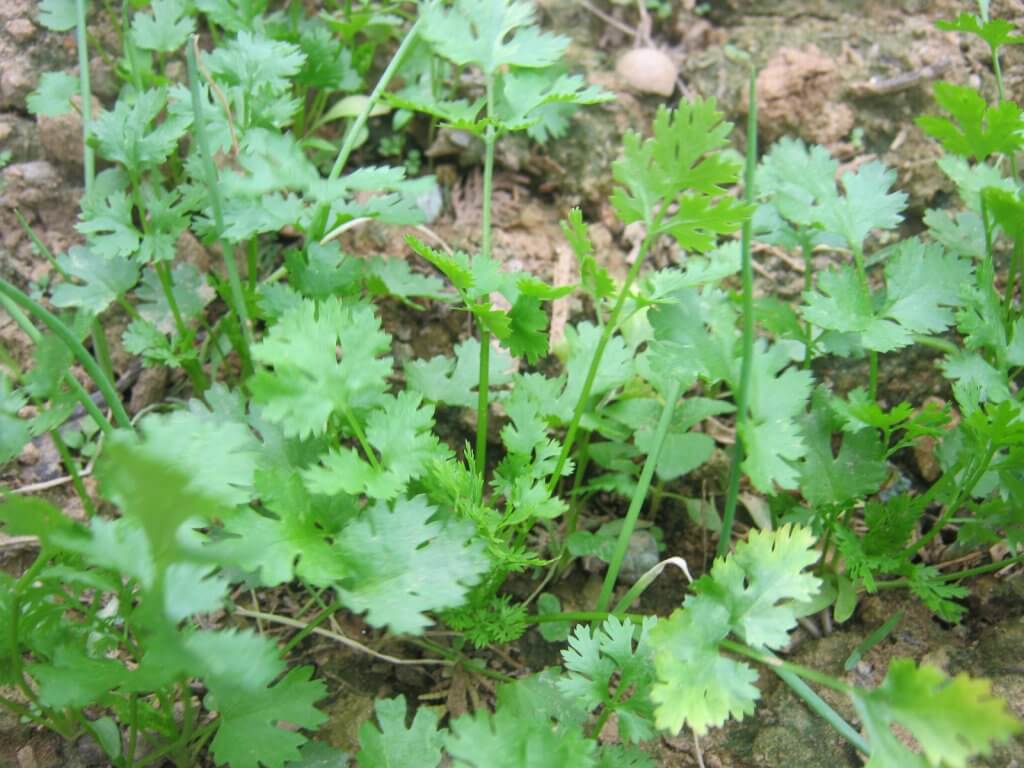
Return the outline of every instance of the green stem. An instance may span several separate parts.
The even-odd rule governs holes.
[[[939,575],[936,580],[943,582],[956,581],[1001,570],[1024,561],[1024,554],[1018,556],[972,568]],[[881,589],[889,589],[904,588],[910,585],[909,580],[903,578],[887,581],[876,582],[876,588]]]
[[[876,401],[877,397],[878,383],[878,352],[874,350],[869,350],[868,359],[869,357],[869,397],[872,402]]]
[[[988,469],[995,454],[995,449],[991,444],[985,455],[968,476],[967,481],[961,485],[953,500],[946,508],[931,529],[915,542],[904,550],[904,554],[908,557],[913,555],[929,544],[939,534],[949,521],[956,513],[965,496],[969,495]]]
[[[738,497],[742,463],[744,458],[742,435],[747,416],[753,361],[754,333],[753,280],[751,248],[752,240],[752,220],[748,217],[743,224],[741,232],[741,266],[743,323],[742,330],[742,354],[739,386],[736,395],[735,440],[731,461],[727,493],[717,551],[719,557],[725,556],[729,549]],[[756,70],[752,67],[750,74],[744,198],[748,204],[753,204],[755,175],[757,158],[757,123]]]
[[[367,100],[361,112],[348,127],[341,147],[328,177],[328,182],[337,180],[345,166],[367,121],[370,114],[398,69],[418,35],[423,16],[421,14],[407,32],[388,65]],[[313,218],[309,233],[312,239],[319,241],[328,231],[330,208],[329,203],[321,203]]]
[[[654,238],[659,229],[663,213],[659,213],[649,228],[637,254],[636,258],[627,275],[615,304],[603,329],[586,375],[583,386],[573,412],[563,443],[562,449],[547,489],[549,495],[553,493],[562,475],[565,465],[572,450],[582,417],[586,410],[602,357],[612,335],[617,328],[618,322],[630,288],[638,275],[652,244]]]
[[[90,519],[94,517],[96,513],[94,505],[83,482],[78,465],[60,434],[58,429],[50,430],[50,435],[55,447],[71,478],[73,486],[82,503],[86,517]]]
[[[4,295],[43,324],[65,344],[92,379],[105,398],[114,415],[115,420],[121,428],[132,429],[131,421],[118,395],[116,388],[89,353],[65,324],[50,312],[38,304],[9,282],[0,277],[0,295]],[[97,422],[102,426],[104,420]]]
[[[95,173],[95,162],[94,151],[90,144],[92,112],[90,74],[87,41],[86,12],[86,0],[76,0],[76,33],[80,74],[79,81],[81,104],[83,155],[83,160],[86,196],[90,193]]]
[[[353,432],[371,466],[378,472],[383,471],[377,457],[371,445],[369,444],[361,425],[350,409],[346,407],[344,410],[344,414],[346,421]]]
[[[197,38],[193,37],[186,47],[187,65],[194,117],[193,122],[193,131],[200,154],[218,238],[220,242],[231,293],[233,308],[241,328],[241,342],[237,349],[242,362],[243,373],[248,376],[253,370],[250,351],[252,340],[248,310],[237,268],[234,248],[223,239],[224,219],[217,174],[209,147],[203,115],[203,105],[200,97],[198,69],[196,59]]]
[[[525,620],[527,624],[534,624],[564,622],[598,622],[603,621],[614,615],[620,618],[628,618],[635,622],[642,622],[644,616],[637,614],[613,614],[606,611],[576,611],[551,614],[544,614],[528,615]]]
[[[82,384],[68,370],[62,374],[62,380],[70,389],[84,409],[105,433],[111,432],[115,428],[94,402]],[[31,341],[38,346],[42,341],[42,335],[32,324],[19,307],[7,296],[0,292],[0,304]]]
[[[492,214],[493,172],[497,131],[492,121],[494,114],[494,86],[493,79],[488,72],[486,80],[486,115],[488,122],[484,139],[485,147],[482,200],[481,245],[480,251],[482,260],[489,261],[492,255]],[[479,473],[479,482],[482,500],[486,481],[486,462],[489,408],[489,357],[490,333],[481,321],[478,321],[481,348],[479,361],[477,419],[476,463]]]
[[[289,653],[318,627],[326,621],[339,610],[340,605],[334,604],[325,608],[315,617],[304,626],[301,630],[291,637],[283,647],[281,651],[281,657],[287,657]]]
[[[480,330],[480,346],[479,377],[477,411],[477,426],[475,463],[479,474],[480,499],[483,500],[483,493],[486,481],[486,459],[488,440],[489,395],[489,364],[491,335],[489,331],[481,325]]]
[[[624,559],[628,550],[629,543],[644,502],[668,432],[681,391],[681,381],[677,378],[671,381],[657,428],[651,449],[647,456],[614,549],[597,604],[597,610],[606,611]]]

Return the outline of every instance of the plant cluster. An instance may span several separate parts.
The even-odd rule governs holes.
[[[378,701],[355,758],[359,766],[528,766],[651,766],[639,744],[687,726],[697,735],[755,712],[757,664],[774,672],[869,759],[868,766],[961,766],[1021,729],[986,682],[898,659],[872,690],[779,659],[799,618],[828,609],[842,623],[865,592],[906,587],[947,623],[960,621],[965,576],[1008,565],[1006,561],[948,575],[921,556],[934,538],[948,534],[964,547],[1001,542],[1020,560],[1024,428],[1017,377],[1024,364],[1024,328],[1017,286],[1024,278],[1024,203],[1015,159],[1024,142],[1022,109],[1002,95],[999,48],[1024,41],[983,4],[943,27],[978,36],[990,45],[1000,94],[995,104],[954,83],[935,86],[942,115],[919,120],[947,151],[939,164],[960,190],[961,212],[928,211],[923,234],[875,249],[875,234],[898,229],[906,202],[891,171],[874,161],[842,174],[825,149],[783,139],[757,161],[754,88],[745,166],[728,147],[731,127],[710,99],[659,109],[648,138],[629,131],[614,171],[613,211],[644,234],[628,274],[619,282],[597,260],[582,211],[571,211],[562,228],[579,264],[579,284],[561,287],[503,267],[492,251],[491,197],[497,141],[520,131],[540,142],[562,134],[574,109],[611,98],[563,66],[568,39],[542,31],[522,0],[425,0],[403,33],[404,7],[349,2],[308,19],[297,4],[271,12],[264,2],[157,0],[112,16],[120,35],[122,91],[114,106],[92,116],[88,75],[45,74],[29,105],[40,116],[80,108],[86,145],[79,245],[55,257],[32,235],[57,276],[39,300],[0,280],[0,303],[36,346],[28,371],[5,355],[0,373],[0,463],[14,459],[31,439],[49,434],[89,518],[77,523],[49,503],[5,491],[0,516],[5,534],[38,538],[39,555],[23,574],[0,574],[0,706],[70,739],[88,732],[118,767],[212,762],[242,768],[347,764],[345,756],[302,735],[319,727],[327,689],[310,666],[289,666],[289,653],[340,609],[359,614],[370,628],[413,639],[444,663],[501,680],[494,713],[481,709],[442,726],[436,713],[421,707],[409,722],[404,697]],[[483,198],[479,246],[467,252],[407,238],[429,276],[401,257],[354,258],[337,243],[339,234],[367,219],[400,226],[422,222],[435,181],[386,164],[347,168],[352,152],[371,138],[367,119],[386,111],[396,132],[417,118],[471,135],[483,146]],[[669,560],[641,562],[636,583],[613,603],[620,574],[640,539],[658,545],[659,532],[638,519],[647,498],[684,500],[719,534],[719,557],[667,619],[628,613]],[[446,355],[397,362],[377,305],[389,297],[413,310],[439,302],[470,318],[475,332]],[[103,322],[118,313],[128,320],[119,345],[143,364],[181,371],[191,397],[132,419],[122,406]],[[917,344],[937,349],[954,398],[942,407],[880,401],[879,356]],[[548,639],[568,639],[563,666],[514,681],[476,660],[476,649],[516,640],[534,623]],[[716,447],[704,426],[719,415],[734,419],[736,440],[722,516],[677,492],[679,480],[711,460]],[[753,297],[753,240],[803,253],[807,288],[798,306]],[[568,613],[542,588],[583,555],[609,564],[594,611]],[[881,494],[892,459],[922,439],[934,440],[940,472],[924,491]],[[577,291],[594,312],[567,327],[557,373],[549,365],[548,304]],[[829,355],[865,359],[869,386],[840,394],[816,381],[811,364]],[[43,0],[40,20],[53,30],[76,30],[83,63],[88,45],[85,0]],[[307,597],[299,620],[245,608],[238,594],[285,587]],[[771,501],[756,530],[731,547],[738,490],[742,481]],[[437,432],[439,410],[473,412],[476,438],[451,446]],[[582,511],[599,491],[629,500],[625,517],[596,528]],[[862,725],[855,730],[806,683],[847,694]],[[536,574],[538,613],[503,589],[515,573]],[[240,622],[248,618],[301,628],[283,647]],[[178,255],[191,238],[219,252],[224,264],[208,268]],[[669,241],[680,265],[646,271],[649,252]],[[377,53],[398,46],[369,96],[365,92]],[[455,634],[446,645],[423,636],[439,620]],[[85,484],[82,459],[95,460],[98,499]],[[836,253],[836,267],[815,273],[813,254]],[[614,716],[621,744],[597,740]],[[400,151],[393,134],[380,138],[383,158]],[[340,148],[325,137],[346,120]]]

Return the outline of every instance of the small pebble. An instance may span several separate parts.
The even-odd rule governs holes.
[[[667,97],[671,96],[675,88],[678,75],[678,68],[667,53],[655,48],[638,48],[629,51],[620,58],[616,67],[616,72],[631,89],[643,93],[649,93]]]

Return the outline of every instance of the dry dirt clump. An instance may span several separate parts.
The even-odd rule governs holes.
[[[803,49],[781,48],[771,57],[756,79],[760,129],[766,142],[774,141],[784,135],[797,135],[809,142],[825,145],[833,144],[849,134],[856,122],[853,110],[840,100],[843,84],[838,63],[812,44]]]

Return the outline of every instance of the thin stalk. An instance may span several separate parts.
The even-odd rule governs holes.
[[[1024,554],[1018,556],[972,568],[947,574],[941,574],[935,579],[942,582],[957,581],[1001,570],[1024,561]],[[881,589],[892,589],[908,587],[911,583],[906,578],[876,582],[876,588]]]
[[[38,304],[9,282],[0,277],[0,295],[5,296],[42,323],[66,345],[100,390],[112,411],[118,426],[131,430],[131,421],[119,397],[115,386],[68,327],[54,315]]]
[[[371,445],[369,444],[361,425],[358,420],[349,408],[345,408],[344,415],[347,423],[352,430],[366,457],[373,469],[379,472],[382,470],[377,457]]]
[[[674,379],[669,386],[662,412],[656,431],[653,445],[647,456],[614,549],[597,604],[597,610],[606,611],[625,556],[628,550],[629,542],[648,492],[653,474],[658,462],[663,444],[668,432],[681,391],[681,383],[679,379]]]
[[[369,97],[361,112],[348,127],[341,147],[328,177],[328,181],[335,181],[340,175],[370,114],[398,69],[419,33],[423,17],[419,16],[409,29]],[[329,204],[322,204],[315,215],[310,234],[317,241],[327,232],[328,218],[330,208]]]
[[[133,768],[135,761],[135,755],[137,747],[137,742],[139,730],[138,711],[138,694],[132,693],[129,698],[129,731],[126,758],[128,768]]]
[[[635,280],[650,249],[654,238],[653,233],[657,233],[664,214],[660,211],[649,229],[640,247],[635,260],[628,273],[615,304],[602,331],[565,436],[562,449],[547,489],[549,495],[553,493],[560,479],[566,463],[571,452],[582,417],[586,409],[601,360],[612,335],[617,328],[620,316],[631,286]]]
[[[85,0],[76,0],[76,33],[80,74],[79,81],[81,104],[83,155],[83,163],[85,180],[86,194],[91,190],[92,182],[95,176],[95,158],[93,149],[90,144],[92,112],[91,107],[91,89],[87,41],[86,8]]]
[[[974,488],[988,470],[995,453],[995,448],[990,446],[985,455],[968,476],[966,482],[961,485],[955,497],[929,531],[919,539],[904,550],[904,554],[909,557],[918,552],[938,536],[958,510],[964,498],[972,492]]]
[[[753,280],[751,249],[752,239],[752,220],[748,217],[742,226],[741,242],[742,318],[742,354],[739,386],[736,393],[735,440],[731,462],[728,488],[716,555],[721,557],[728,553],[738,497],[741,467],[744,456],[742,433],[747,417],[753,358],[754,333]],[[749,205],[754,203],[754,181],[757,158],[757,125],[756,70],[752,67],[750,75],[744,198]]]
[[[79,69],[80,111],[82,123],[83,161],[83,177],[85,196],[89,197],[92,191],[95,175],[95,154],[90,142],[92,115],[92,104],[85,0],[76,0],[76,33]],[[92,319],[91,330],[94,350],[100,366],[111,380],[115,379],[109,346],[100,319],[97,317]],[[41,242],[29,229],[33,240],[39,248]],[[43,248],[44,253],[48,253],[48,249]],[[51,253],[50,260],[55,263]],[[23,226],[27,226],[27,222],[23,222]]]
[[[478,321],[481,349],[479,361],[477,419],[476,462],[479,472],[479,481],[482,499],[486,480],[486,462],[489,408],[489,359],[490,333],[483,323]],[[482,200],[481,245],[481,257],[485,260],[490,260],[492,253],[492,213],[493,173],[496,143],[498,138],[497,131],[493,123],[488,123],[484,139],[485,149]],[[489,73],[486,79],[486,116],[489,121],[494,118],[494,86],[493,79]]]
[[[483,497],[483,490],[486,479],[486,460],[488,437],[489,398],[489,365],[491,333],[481,326],[480,331],[480,348],[479,377],[477,411],[476,463],[479,473],[479,484],[481,491],[481,500]]]
[[[79,468],[67,445],[60,435],[59,429],[52,429],[49,434],[60,457],[71,478],[72,484],[83,505],[83,509],[88,519],[94,518],[96,512],[95,507],[83,482]]]
[[[167,263],[162,261],[157,261],[153,265],[155,271],[158,276],[164,296],[170,309],[179,338],[184,339],[189,339],[191,335],[182,315],[175,296],[171,273]],[[209,384],[198,361],[194,360],[188,360],[182,363],[197,395],[201,395],[207,388]],[[139,210],[140,216],[145,216],[140,204]]]
[[[306,624],[306,626],[290,638],[283,647],[281,651],[281,657],[287,657],[292,650],[316,629],[333,615],[340,609],[340,605],[334,604],[323,609],[319,614]]]
[[[206,133],[199,88],[199,80],[196,53],[199,38],[193,37],[190,45],[186,46],[187,65],[194,117],[193,122],[193,130],[201,157],[217,233],[220,242],[231,293],[233,307],[241,327],[242,340],[237,349],[242,362],[243,372],[247,375],[253,371],[250,350],[252,339],[247,306],[234,256],[234,248],[223,240],[224,219],[217,174],[210,151]]]
[[[576,468],[574,473],[573,484],[569,499],[570,507],[566,522],[566,529],[565,533],[566,539],[576,531],[579,517],[581,488],[590,457],[589,449],[591,432],[583,429]]]
[[[551,614],[544,614],[528,615],[525,620],[527,624],[534,624],[564,622],[598,622],[603,621],[616,614],[604,611],[576,611]],[[628,618],[636,622],[641,622],[644,617],[638,614],[620,614],[618,618]]]
[[[84,409],[104,432],[111,432],[115,428],[103,413],[96,405],[84,387],[68,370],[62,374],[62,379],[72,392]],[[32,325],[30,321],[16,304],[4,294],[0,293],[0,304],[32,342],[37,345],[42,342],[42,334]]]

